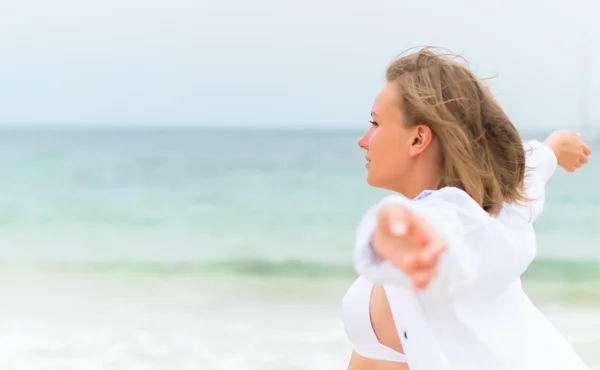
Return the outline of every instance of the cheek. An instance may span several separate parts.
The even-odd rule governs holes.
[[[398,156],[399,151],[398,142],[392,139],[388,133],[380,129],[381,130],[376,130],[371,134],[369,142],[369,147],[374,156],[376,155],[378,160],[382,161],[395,161]]]
[[[405,152],[405,148],[403,148],[399,140],[393,140],[388,136],[380,135],[374,138],[373,152],[372,157],[377,159],[377,164],[378,172],[380,171],[388,177],[396,177],[401,176],[406,170],[408,158]]]
[[[399,151],[391,151],[386,154],[385,159],[385,163],[387,171],[390,175],[395,176],[401,175],[405,171],[406,167],[406,161]]]

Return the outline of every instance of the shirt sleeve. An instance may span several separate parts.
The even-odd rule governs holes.
[[[536,244],[532,221],[542,212],[545,193],[545,186],[556,168],[556,157],[548,147],[538,142],[528,142],[527,165],[530,169],[525,180],[526,196],[532,200],[523,204],[505,206],[498,217],[491,217],[465,192],[456,188],[445,188],[431,192],[425,197],[417,201],[413,201],[400,195],[390,195],[369,209],[359,223],[355,241],[354,266],[358,273],[377,283],[397,285],[412,288],[411,280],[403,272],[388,261],[382,260],[375,255],[371,246],[371,239],[377,223],[377,213],[384,204],[399,203],[425,218],[440,234],[447,244],[447,249],[440,259],[437,277],[423,290],[423,294],[438,297],[460,294],[466,291],[494,297],[519,278],[534,258],[536,251]]]
[[[526,151],[526,164],[525,193],[526,197],[530,199],[528,202],[512,207],[506,208],[516,212],[527,212],[528,222],[532,222],[542,213],[544,206],[546,185],[555,172],[558,164],[557,158],[552,150],[544,144],[538,141],[529,141],[524,144]]]

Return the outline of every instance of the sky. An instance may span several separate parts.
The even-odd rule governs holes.
[[[514,122],[522,128],[578,127],[589,118],[600,121],[600,111],[593,102],[600,100],[600,72],[590,67],[600,63],[599,27],[600,0],[505,0],[501,1],[463,0],[360,0],[87,0],[3,0],[0,15],[0,124],[87,124],[130,125],[156,124],[231,127],[366,127],[374,97],[383,84],[385,67],[396,55],[409,48],[426,45],[442,46],[464,55],[479,77],[494,77],[490,87]],[[589,73],[584,73],[582,51],[587,49]],[[588,109],[582,109],[582,96],[586,97]]]

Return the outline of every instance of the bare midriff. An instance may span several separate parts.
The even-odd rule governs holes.
[[[385,291],[380,285],[374,285],[370,298],[369,313],[372,327],[378,341],[382,344],[400,353],[403,353],[402,345],[398,335],[389,304]],[[408,365],[404,363],[390,361],[378,360],[364,357],[353,351],[348,366],[348,370],[409,370]]]
[[[405,363],[377,360],[366,358],[359,355],[353,351],[350,360],[348,367],[348,370],[409,370],[409,366]]]

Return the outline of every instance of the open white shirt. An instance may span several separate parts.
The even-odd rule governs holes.
[[[357,231],[354,261],[355,268],[360,275],[385,287],[397,331],[408,335],[400,336],[409,367],[413,370],[576,370],[588,369],[571,346],[533,304],[522,289],[520,277],[535,257],[536,243],[533,222],[543,209],[546,184],[557,167],[556,157],[548,147],[536,141],[527,142],[527,166],[531,169],[526,178],[527,197],[535,200],[521,205],[505,205],[498,217],[491,217],[469,196],[460,189],[449,187],[434,191],[426,191],[413,200],[397,195],[390,195],[369,209],[359,224]],[[447,250],[440,258],[438,275],[425,290],[415,290],[409,278],[387,261],[383,261],[372,253],[370,242],[377,220],[377,213],[381,206],[389,203],[400,203],[423,217],[437,230],[447,243]]]

